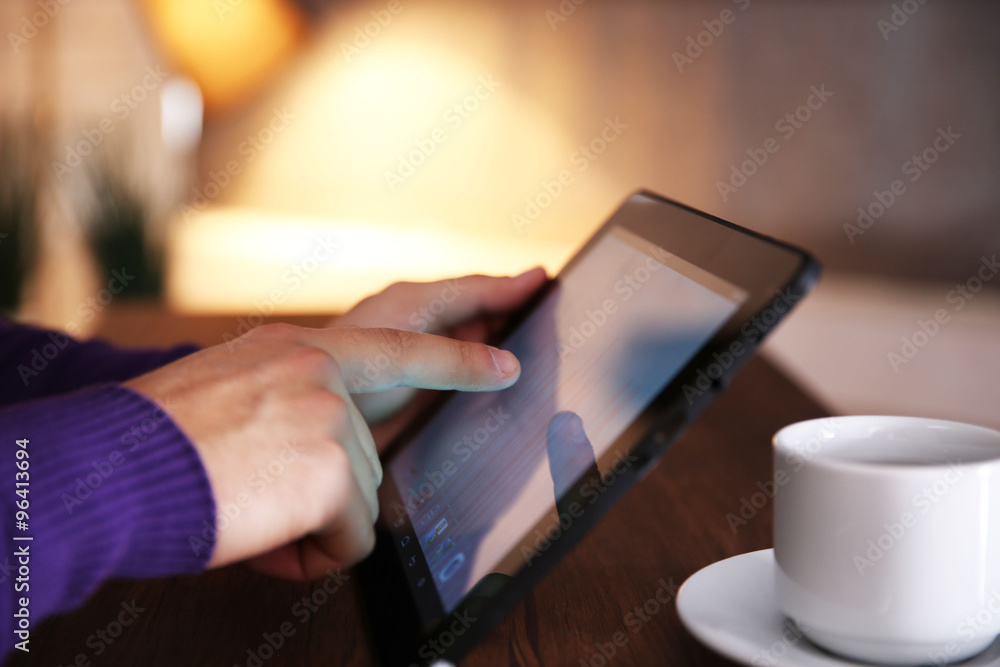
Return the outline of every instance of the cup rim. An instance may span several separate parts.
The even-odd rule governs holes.
[[[981,467],[1000,466],[1000,431],[985,426],[950,420],[900,415],[849,415],[845,416],[833,416],[796,422],[779,429],[772,438],[772,448],[775,453],[798,454],[802,452],[790,446],[786,442],[791,432],[813,425],[820,427],[826,422],[832,422],[835,428],[837,424],[865,422],[918,426],[936,426],[962,430],[994,442],[996,446],[995,452],[985,458],[968,461],[951,461],[936,463],[906,462],[891,462],[874,464],[872,461],[854,460],[828,455],[814,455],[805,459],[806,465],[870,474],[924,471],[934,473],[951,469],[956,466]]]

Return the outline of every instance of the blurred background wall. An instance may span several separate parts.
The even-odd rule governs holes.
[[[910,412],[998,424],[1000,278],[958,301],[948,296],[987,270],[1000,247],[1000,40],[1000,6],[993,2],[881,2],[521,0],[388,0],[295,5],[263,0],[146,0],[11,0],[0,5],[0,25],[9,42],[0,51],[2,117],[37,134],[40,257],[21,313],[56,327],[77,320],[78,305],[103,284],[85,243],[100,201],[85,166],[57,176],[51,164],[105,118],[115,119],[115,131],[102,134],[132,198],[142,203],[145,245],[161,243],[166,307],[182,313],[337,310],[396,278],[429,279],[470,271],[514,272],[540,262],[554,271],[629,193],[642,186],[813,251],[828,268],[824,284],[769,344],[769,354],[836,409],[848,412]],[[26,42],[12,41],[45,6],[57,8]],[[140,101],[134,92],[151,69],[170,73]],[[324,240],[338,249],[331,261],[316,263],[313,252]],[[925,324],[944,308],[949,318],[930,336]],[[312,267],[293,290],[282,277]],[[201,85],[201,102],[184,96],[192,81]]]

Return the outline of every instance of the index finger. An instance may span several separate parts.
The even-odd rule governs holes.
[[[382,328],[335,327],[328,329],[309,330],[307,343],[328,352],[336,361],[350,393],[367,393],[401,386],[439,390],[490,391],[503,389],[515,383],[520,373],[520,365],[514,354],[484,344],[457,340],[437,335]]]

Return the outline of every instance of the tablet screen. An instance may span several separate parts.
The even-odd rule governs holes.
[[[590,468],[604,469],[619,462],[608,460],[610,446],[738,309],[748,295],[743,290],[671,254],[622,227],[612,226],[567,270],[530,315],[503,344],[520,359],[522,370],[518,383],[501,392],[455,393],[424,427],[388,464],[402,505],[388,515],[409,518],[413,534],[397,541],[396,547],[408,571],[411,588],[425,618],[452,611],[477,582],[492,573],[510,574],[531,562],[532,554],[520,547],[528,530],[547,515],[556,515],[557,500]]]

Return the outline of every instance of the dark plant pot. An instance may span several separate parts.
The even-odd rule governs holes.
[[[130,299],[159,300],[163,291],[162,263],[158,252],[151,241],[148,229],[149,218],[147,210],[139,197],[132,193],[116,172],[105,163],[92,170],[91,176],[97,201],[97,205],[88,225],[90,246],[103,275],[103,284],[117,276],[118,283],[122,282],[121,276],[126,276],[123,288],[117,297]]]

